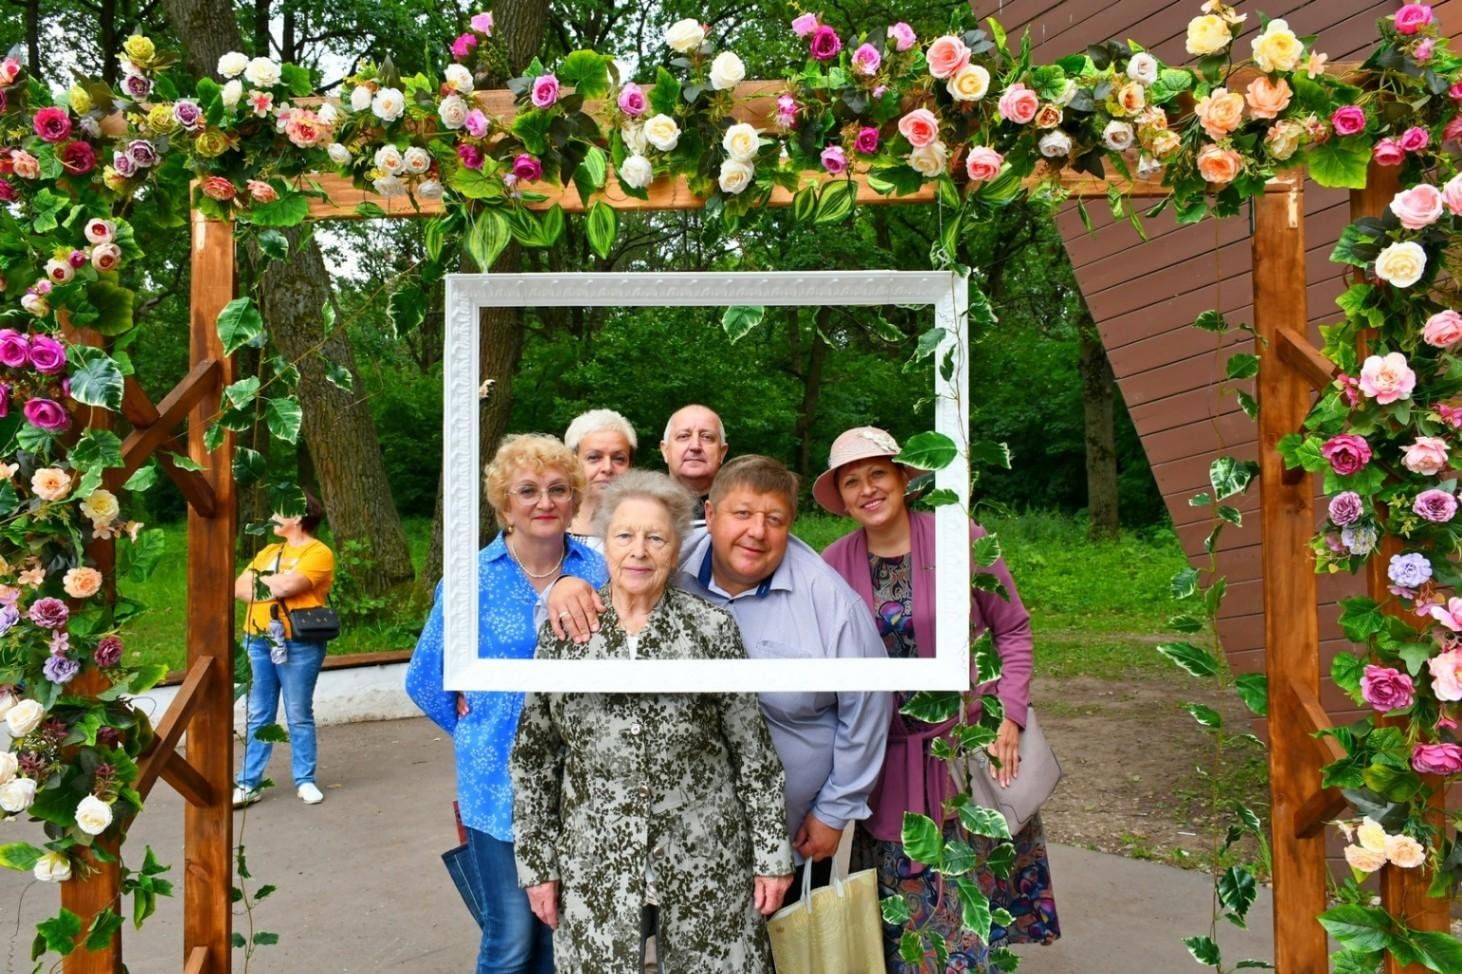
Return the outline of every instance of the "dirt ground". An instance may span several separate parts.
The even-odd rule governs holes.
[[[1237,696],[1216,693],[1212,683],[1174,674],[1136,676],[1120,681],[1085,677],[1036,679],[1032,694],[1043,727],[1062,764],[1064,779],[1041,813],[1048,838],[1056,842],[1179,865],[1198,866],[1233,819],[1228,799],[1240,797],[1267,822],[1265,755],[1257,745],[1239,743],[1229,749],[1217,781],[1219,800],[1197,766],[1212,767],[1215,756],[1212,739],[1183,708],[1188,701],[1205,704],[1221,712],[1232,734],[1251,730],[1247,710]]]

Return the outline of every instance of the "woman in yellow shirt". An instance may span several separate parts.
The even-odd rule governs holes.
[[[312,698],[326,650],[325,642],[293,639],[289,627],[289,610],[324,606],[333,581],[334,561],[333,552],[313,535],[324,514],[318,500],[307,495],[306,512],[297,517],[272,516],[274,534],[283,540],[265,547],[235,581],[235,598],[248,604],[245,626],[245,645],[253,674],[247,705],[247,733],[244,759],[232,797],[235,808],[250,804],[260,797],[259,787],[271,755],[272,745],[255,737],[260,728],[274,724],[282,692],[291,750],[293,777],[298,797],[307,804],[319,804],[324,798],[315,782],[316,742]]]

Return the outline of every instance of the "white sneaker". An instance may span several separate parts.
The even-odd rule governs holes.
[[[310,782],[306,782],[297,786],[297,795],[305,804],[314,805],[323,802],[324,796],[315,784]]]
[[[255,788],[247,788],[241,785],[235,785],[232,794],[232,806],[237,809],[245,807],[258,801],[261,796],[260,791]]]

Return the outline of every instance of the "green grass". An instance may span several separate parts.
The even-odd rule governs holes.
[[[1086,541],[1084,523],[1057,514],[1035,513],[989,520],[985,526],[1000,537],[1006,559],[1033,620],[1038,674],[1062,677],[1085,675],[1116,679],[1141,671],[1159,672],[1172,669],[1151,647],[1174,608],[1168,596],[1170,578],[1186,564],[1174,534],[1166,527],[1128,533],[1118,542],[1097,544]],[[185,529],[181,523],[164,526],[168,550],[153,576],[144,583],[123,583],[122,592],[149,607],[129,625],[128,656],[135,662],[158,660],[180,670],[186,657],[184,626],[186,603]],[[420,612],[404,608],[385,611],[375,620],[350,624],[329,649],[335,655],[405,649],[412,645],[421,622]],[[795,532],[815,548],[822,549],[855,526],[851,520],[809,512],[796,521]],[[414,566],[422,564],[431,522],[421,517],[404,522]]]

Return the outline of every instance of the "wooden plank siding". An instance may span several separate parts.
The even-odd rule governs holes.
[[[1220,396],[1216,387],[1230,353],[1251,347],[1246,335],[1219,337],[1190,327],[1200,312],[1218,307],[1234,322],[1252,322],[1251,221],[1244,216],[1180,228],[1167,212],[1148,222],[1146,242],[1124,220],[1116,221],[1094,200],[1086,207],[1094,229],[1087,233],[1073,203],[1057,216],[1079,283],[1103,337],[1115,375],[1183,547],[1195,565],[1206,564],[1203,542],[1210,529],[1211,508],[1191,509],[1187,498],[1206,487],[1208,463],[1219,454],[1256,458],[1256,427],[1238,409],[1233,395]],[[972,0],[979,16],[997,16],[1014,38],[1029,28],[1037,62],[1047,62],[1107,39],[1135,39],[1166,61],[1187,63],[1184,42],[1188,20],[1199,13],[1197,0]],[[1263,572],[1258,530],[1258,490],[1237,505],[1247,514],[1243,528],[1227,527],[1218,546],[1220,571],[1229,579],[1229,593],[1218,625],[1234,671],[1264,670]],[[1370,0],[1268,0],[1262,10],[1271,17],[1284,17],[1299,34],[1318,34],[1317,48],[1333,62],[1363,59],[1376,41],[1375,21],[1394,12],[1399,3]],[[1349,217],[1349,194],[1305,184],[1306,267],[1311,339],[1319,343],[1317,325],[1337,318],[1334,300],[1344,287],[1340,270],[1327,257]],[[1346,645],[1336,621],[1335,599],[1364,592],[1364,579],[1329,575],[1318,580],[1322,704],[1340,721],[1356,717],[1354,707],[1328,678],[1330,659]],[[1436,7],[1455,36],[1462,31],[1462,0],[1445,0]],[[1253,7],[1237,47],[1244,53],[1259,24]]]

